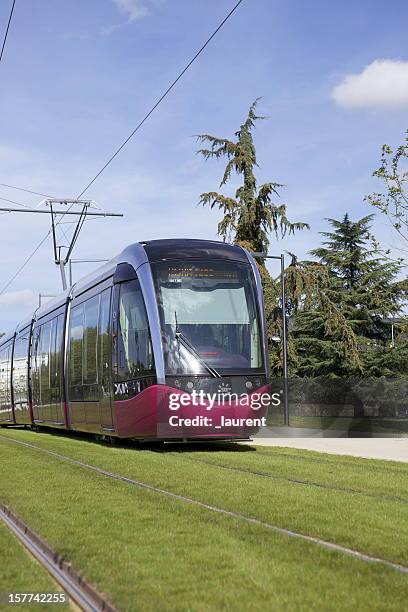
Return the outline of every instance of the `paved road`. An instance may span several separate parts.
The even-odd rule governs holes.
[[[347,430],[343,429],[339,430],[328,428],[324,429],[301,427],[276,426],[274,427],[263,427],[256,436],[260,438],[385,438],[394,438],[401,437],[392,433],[377,433],[370,431],[362,432],[364,431]]]
[[[348,455],[373,459],[383,459],[404,462],[408,462],[408,438],[373,437],[355,438],[350,438],[343,432],[339,432],[339,436],[335,437],[337,432],[330,432],[319,430],[302,430],[303,436],[310,433],[310,437],[296,437],[300,433],[292,430],[298,428],[285,428],[274,428],[272,437],[271,432],[267,431],[268,437],[255,437],[250,444],[266,446],[281,446],[315,451],[333,454]]]

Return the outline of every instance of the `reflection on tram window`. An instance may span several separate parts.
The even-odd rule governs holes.
[[[162,336],[168,373],[176,374],[187,373],[194,374],[209,373],[204,366],[207,365],[223,373],[254,371],[262,368],[260,331],[251,269],[245,265],[229,262],[207,262],[201,261],[196,263],[166,262],[153,265],[157,296],[162,325]]]
[[[152,372],[154,368],[153,354],[146,311],[141,290],[137,281],[129,281],[131,282],[121,284],[119,306],[119,331],[118,354],[118,372],[120,380],[128,380],[136,377],[139,375]]]

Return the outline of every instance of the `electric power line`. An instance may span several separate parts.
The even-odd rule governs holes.
[[[30,254],[24,262],[13,276],[4,286],[1,290],[0,292],[0,296],[2,295],[17,277],[20,273],[26,266],[45,242],[48,238],[51,233],[51,228],[46,235],[42,240],[37,246],[34,251]]]
[[[132,138],[140,128],[164,99],[171,91],[177,83],[200,55],[211,41],[221,29],[243,1],[244,0],[239,0],[219,25],[194,56],[171,84],[130,134],[116,150],[113,154],[99,171],[78,196],[77,199],[81,198],[83,195],[104,171]]]
[[[55,196],[51,196],[51,195],[38,192],[24,188],[12,185],[1,183],[0,182],[0,187],[5,187],[11,189],[17,190],[32,194],[37,195],[48,198],[55,198]]]
[[[0,53],[0,61],[1,63],[2,59],[7,39],[10,26],[13,14],[16,1],[17,0],[13,0],[6,29]]]
[[[10,280],[4,285],[0,291],[0,296],[5,292],[15,279],[26,266],[46,241],[51,233],[51,228],[37,246],[33,252],[29,255]],[[91,219],[86,220],[90,221]]]
[[[0,200],[10,203],[20,206],[24,208],[29,208],[29,206],[25,204],[12,200],[2,197],[0,197]]]
[[[130,134],[116,150],[104,165],[76,198],[78,201],[83,195],[99,177],[137,132],[160,104],[167,96],[187,71],[225,24],[244,0],[238,0],[230,11],[210,36],[184,68],[151,108]],[[0,297],[29,262],[49,236],[52,230],[49,231],[32,253],[28,257],[23,264],[8,283],[3,288],[0,292]],[[63,214],[56,226],[62,221],[64,214]],[[72,203],[66,212],[72,208]]]

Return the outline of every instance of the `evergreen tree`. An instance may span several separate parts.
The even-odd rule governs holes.
[[[225,240],[231,240],[253,252],[268,252],[270,231],[283,236],[288,232],[293,233],[298,229],[308,228],[308,224],[299,222],[293,223],[288,220],[286,213],[286,204],[274,204],[271,198],[279,196],[279,189],[284,185],[274,182],[263,183],[258,189],[254,170],[257,165],[256,152],[252,134],[256,121],[266,118],[255,114],[259,98],[250,107],[247,118],[235,135],[235,141],[204,134],[197,136],[198,140],[210,144],[210,149],[200,149],[198,153],[203,155],[205,159],[226,157],[228,161],[220,185],[221,189],[231,178],[233,172],[243,177],[243,184],[236,190],[235,197],[229,197],[217,192],[209,192],[201,194],[199,204],[208,205],[212,208],[217,207],[223,212],[223,217],[218,226],[218,234]]]
[[[397,316],[401,311],[408,289],[406,281],[397,281],[400,265],[385,260],[369,249],[371,215],[354,222],[346,214],[343,220],[327,219],[334,231],[321,233],[325,239],[321,247],[314,249],[310,252],[328,272],[327,282],[323,291],[332,307],[347,323],[346,327],[335,326],[330,329],[331,320],[330,309],[323,308],[318,304],[307,309],[301,309],[295,318],[294,333],[299,359],[298,374],[305,376],[327,375],[332,376],[348,376],[366,374],[377,375],[381,368],[379,357],[385,355],[377,350],[379,346],[389,347],[390,325],[386,318]],[[349,338],[358,350],[358,354],[344,350],[344,332],[347,327]],[[401,368],[397,364],[400,360],[395,352],[395,359],[388,358],[386,370],[389,374],[393,369],[397,372]],[[402,364],[405,357],[401,354]],[[315,265],[309,262],[306,266]]]
[[[200,143],[209,143],[210,148],[201,149],[197,152],[207,160],[211,158],[227,158],[227,163],[219,188],[224,187],[231,178],[233,172],[242,177],[242,183],[235,193],[234,198],[215,191],[202,193],[198,203],[222,210],[223,216],[218,225],[218,234],[226,241],[231,241],[253,252],[269,253],[269,236],[271,232],[277,237],[308,227],[306,223],[288,221],[286,204],[277,204],[272,200],[279,195],[279,189],[283,186],[276,182],[265,183],[258,187],[254,171],[257,165],[256,152],[252,134],[256,121],[266,118],[256,114],[256,109],[259,99],[256,99],[250,108],[246,119],[235,134],[236,140],[220,138],[207,134],[196,136]],[[271,339],[281,326],[282,315],[279,300],[280,291],[279,282],[272,279],[266,269],[263,260],[258,265],[263,284],[268,337],[272,348]],[[271,350],[272,368],[279,372],[282,361],[279,351]],[[291,343],[289,340],[289,353],[294,354]]]

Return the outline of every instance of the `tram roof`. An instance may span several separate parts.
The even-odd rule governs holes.
[[[161,240],[154,240],[141,243],[145,250],[149,261],[157,261],[165,259],[225,259],[238,261],[242,261],[248,263],[248,258],[245,251],[240,247],[222,242],[196,239],[165,239]]]
[[[127,246],[121,253],[93,271],[88,275],[79,280],[71,289],[65,291],[47,302],[35,311],[36,320],[65,304],[70,294],[77,295],[114,274],[116,267],[119,263],[129,263],[136,269],[141,265],[145,263],[166,260],[207,259],[232,260],[248,263],[248,256],[245,250],[241,247],[214,240],[190,239],[180,238],[182,239],[162,239],[138,242]],[[0,339],[0,346],[12,339],[16,332],[20,331],[30,324],[31,319],[27,319],[19,323],[15,330],[7,334]]]

